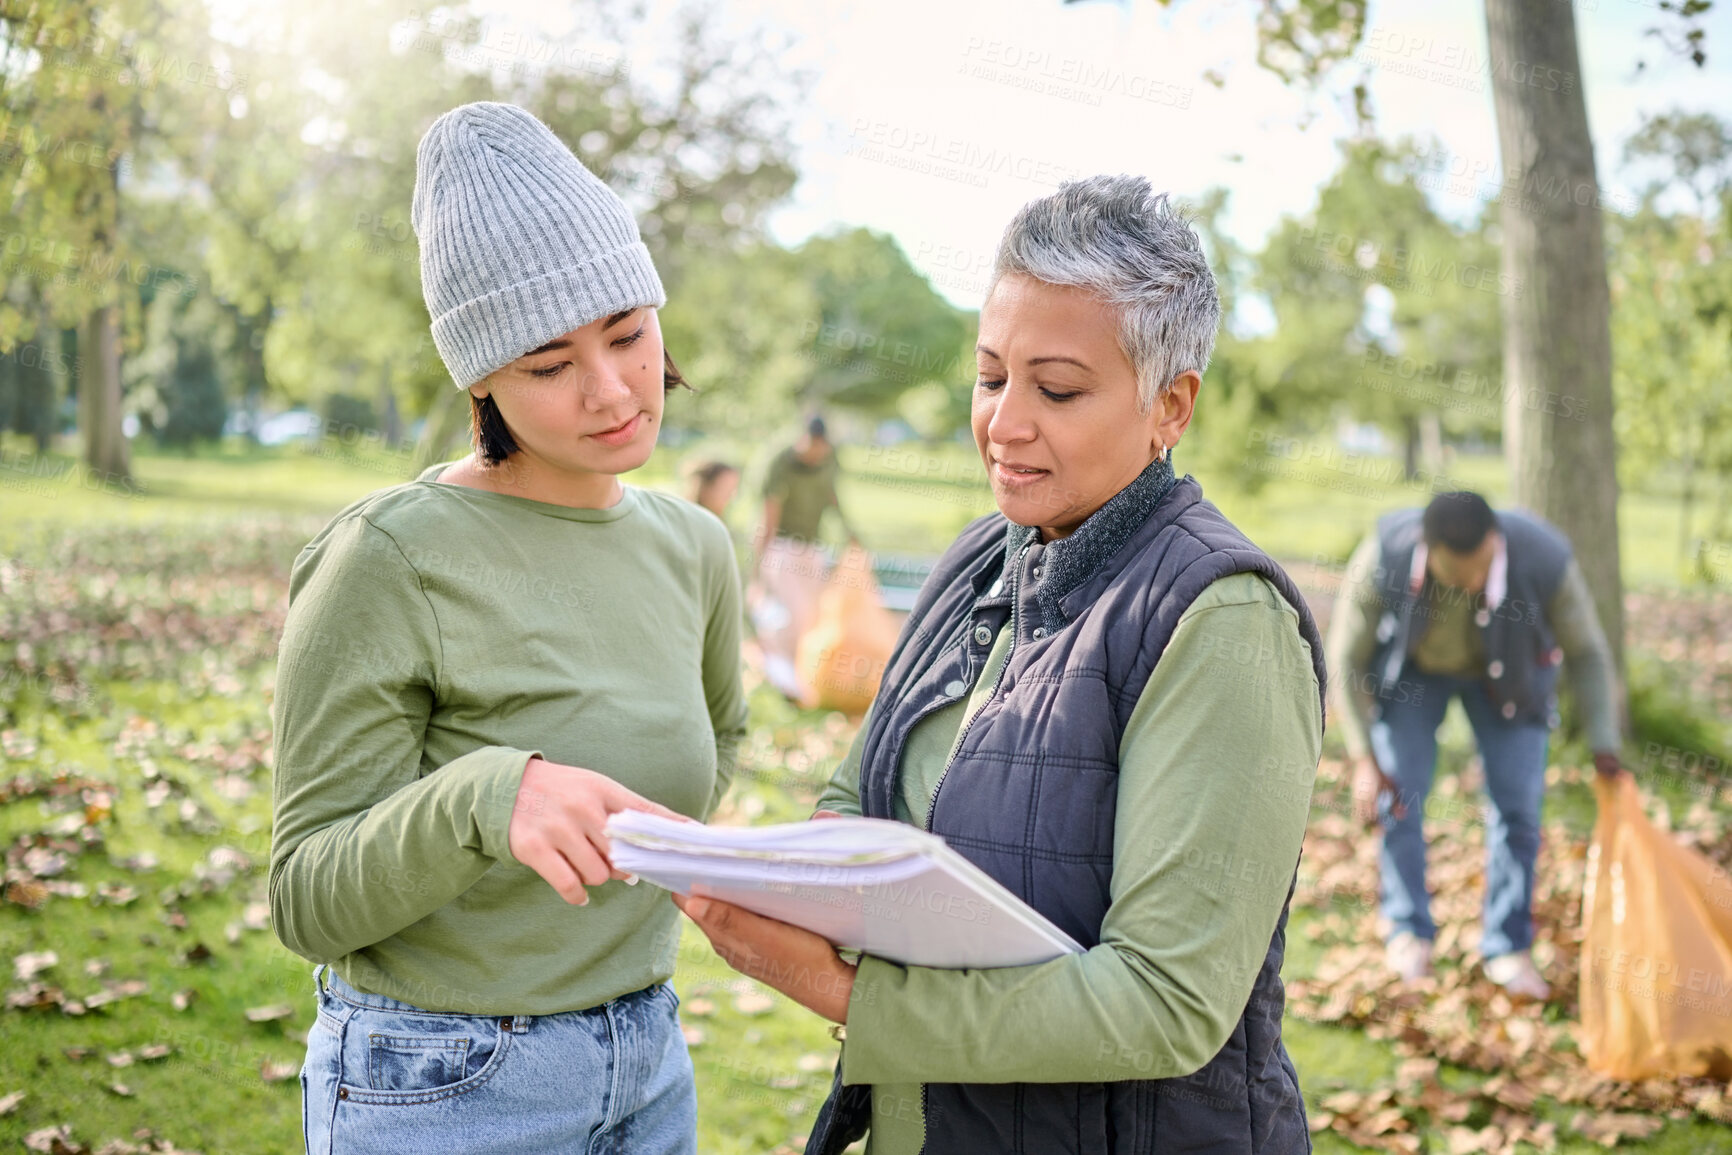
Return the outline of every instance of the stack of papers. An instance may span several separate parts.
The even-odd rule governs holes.
[[[635,810],[613,814],[607,825],[613,866],[677,893],[716,898],[817,933],[835,945],[868,953],[900,964],[955,969],[1029,965],[1084,950],[1073,939],[935,836],[905,823],[865,818],[839,818],[757,827],[715,827],[679,822]]]

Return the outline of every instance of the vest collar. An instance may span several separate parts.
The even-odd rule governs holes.
[[[1041,551],[1041,577],[1031,590],[1048,630],[1060,629],[1069,620],[1061,600],[1094,576],[1132,537],[1177,483],[1169,454],[1165,460],[1155,459],[1133,480],[1086,519],[1071,534],[1050,543],[1040,544],[1038,527],[1007,523],[1005,554],[1001,577],[1003,589],[1012,589],[1012,570],[1024,545],[1034,542]]]
[[[1494,553],[1489,570],[1484,592],[1486,609],[1493,611],[1497,609],[1506,596],[1508,587],[1508,567],[1507,538],[1501,531],[1500,527]]]

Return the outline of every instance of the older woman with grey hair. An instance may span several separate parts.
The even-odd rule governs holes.
[[[897,819],[929,829],[1089,949],[1037,965],[961,971],[904,966],[866,955],[851,965],[817,935],[708,899],[681,903],[730,963],[848,1028],[834,1084],[806,1150],[835,1153],[869,1129],[872,1155],[968,1152],[1300,1152],[1310,1147],[1297,1076],[1281,1042],[1284,932],[1322,735],[1322,644],[1304,600],[1288,576],[1171,467],[1172,451],[1188,427],[1219,322],[1219,297],[1195,232],[1143,178],[1103,176],[1070,183],[1019,211],[1001,242],[980,325],[971,427],[999,509],[967,526],[924,585],[853,746],[819,802],[820,811]]]

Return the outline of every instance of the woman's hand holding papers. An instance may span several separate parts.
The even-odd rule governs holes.
[[[844,962],[829,942],[815,934],[779,921],[769,919],[730,904],[696,896],[686,898],[676,894],[673,901],[702,929],[719,955],[734,969],[765,983],[821,1016],[836,1023],[846,1023],[856,968]],[[823,809],[811,816],[815,819],[840,818],[840,813]]]
[[[683,897],[676,893],[672,900],[700,927],[722,959],[739,972],[777,990],[817,1014],[836,1023],[846,1023],[857,968],[843,961],[831,944],[821,936],[793,925],[765,917],[732,904],[699,896]]]
[[[644,798],[609,777],[587,769],[531,758],[525,765],[508,832],[509,850],[518,862],[538,872],[569,904],[587,905],[587,887],[599,886],[611,879],[636,881],[611,866],[604,825],[611,814],[624,810],[639,810],[684,822],[691,819]]]

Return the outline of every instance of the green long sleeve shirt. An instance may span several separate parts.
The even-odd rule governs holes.
[[[294,566],[275,689],[274,819],[269,888],[275,932],[290,951],[333,966],[353,986],[432,1009],[478,1014],[543,1014],[590,1007],[670,977],[678,941],[677,912],[662,889],[611,882],[591,890],[587,906],[571,906],[509,851],[513,807],[539,804],[518,795],[525,763],[533,756],[606,774],[639,794],[694,817],[707,816],[727,786],[747,714],[739,667],[740,592],[731,545],[723,524],[695,505],[630,485],[610,509],[577,509],[437,482],[437,466],[414,482],[379,491],[342,511],[301,553]]]
[[[1371,662],[1377,646],[1376,629],[1384,606],[1376,581],[1382,551],[1375,531],[1362,540],[1350,559],[1334,606],[1325,645],[1328,667],[1336,673],[1331,686],[1334,709],[1350,757],[1366,757],[1375,699],[1369,691]],[[1565,668],[1593,752],[1617,752],[1621,740],[1614,663],[1590,592],[1576,559],[1570,558],[1559,587],[1543,610],[1564,654]],[[1426,631],[1415,639],[1409,657],[1424,672],[1474,679],[1481,677],[1485,667],[1483,644],[1471,600],[1431,582]]]
[[[972,970],[904,967],[870,956],[861,959],[842,1058],[843,1082],[874,1088],[869,1155],[916,1155],[924,1139],[920,1083],[1110,1081],[1181,1076],[1199,1069],[1219,1052],[1242,1015],[1287,894],[1302,840],[1322,740],[1317,681],[1295,612],[1263,577],[1243,573],[1216,581],[1187,609],[1140,696],[1121,740],[1110,902],[1097,947],[1035,966]],[[914,726],[904,747],[894,817],[920,826],[965,720],[983,705],[1008,652],[1008,635],[1002,631],[969,698],[933,713]],[[858,815],[859,739],[818,802],[818,808]]]

